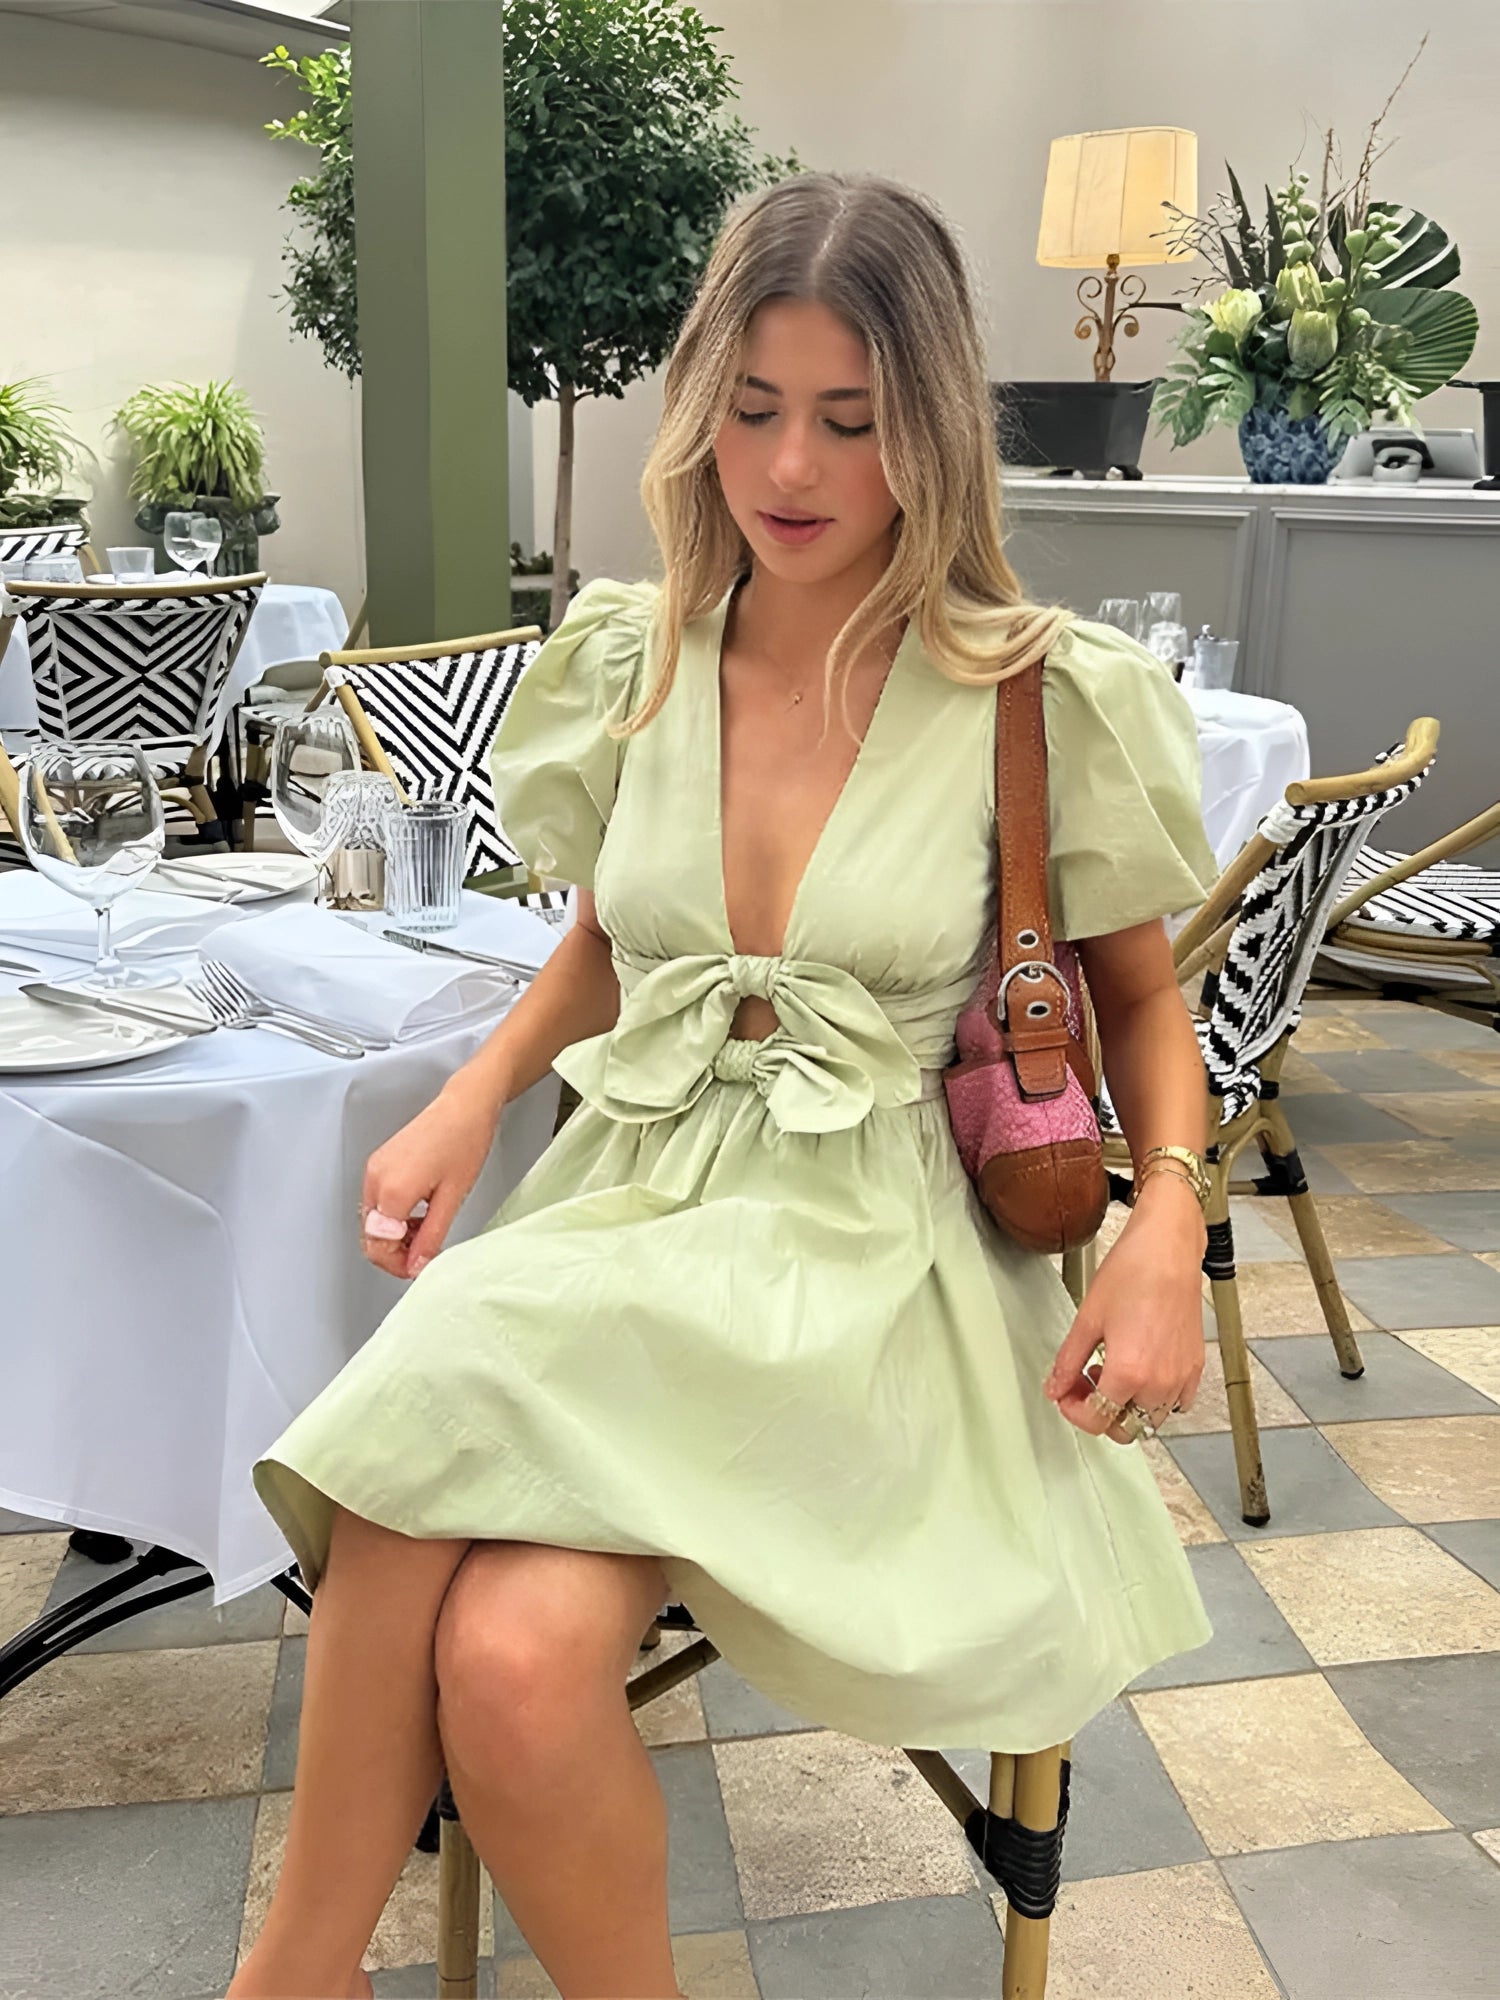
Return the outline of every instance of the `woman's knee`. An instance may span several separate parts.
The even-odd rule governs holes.
[[[532,1544],[477,1544],[454,1576],[438,1620],[434,1658],[442,1726],[459,1743],[513,1751],[521,1737],[535,1751],[566,1739],[583,1708],[612,1686],[622,1688],[631,1658],[659,1601],[651,1574],[622,1575],[610,1566],[619,1560],[566,1561],[592,1552],[545,1550]]]

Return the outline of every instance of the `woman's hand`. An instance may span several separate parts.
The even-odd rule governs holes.
[[[1134,1401],[1158,1427],[1175,1407],[1191,1409],[1204,1368],[1200,1271],[1207,1236],[1197,1201],[1186,1181],[1176,1173],[1160,1172],[1147,1177],[1121,1235],[1102,1261],[1045,1381],[1046,1392],[1066,1418],[1081,1430],[1129,1444],[1133,1437],[1087,1402],[1094,1387],[1118,1404]],[[1104,1364],[1090,1375],[1083,1370],[1101,1339],[1105,1344]]]
[[[365,1173],[362,1200],[362,1248],[370,1261],[396,1277],[413,1279],[441,1248],[453,1220],[479,1176],[492,1145],[499,1116],[499,1103],[480,1089],[457,1089],[451,1084],[429,1106],[370,1157]],[[412,1211],[425,1202],[424,1216]]]

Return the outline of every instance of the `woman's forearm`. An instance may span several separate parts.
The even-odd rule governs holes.
[[[448,1081],[443,1095],[458,1094],[472,1101],[476,1095],[497,1111],[545,1076],[563,1048],[613,1028],[619,1014],[620,996],[608,941],[596,931],[578,922],[565,935],[504,1020],[470,1060]]]
[[[1179,991],[1174,987],[1145,994],[1097,1016],[1103,1062],[1113,1105],[1134,1160],[1140,1162],[1155,1145],[1178,1145],[1202,1153],[1207,1143],[1207,1101],[1203,1064],[1193,1024]],[[1203,1226],[1197,1202],[1185,1178],[1176,1171],[1151,1175],[1143,1182],[1136,1207],[1142,1212],[1178,1215],[1194,1232]]]

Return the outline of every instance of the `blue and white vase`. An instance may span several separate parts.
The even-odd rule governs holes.
[[[1238,436],[1247,473],[1252,483],[1325,484],[1338,455],[1317,415],[1292,419],[1284,406],[1255,405],[1240,422]]]

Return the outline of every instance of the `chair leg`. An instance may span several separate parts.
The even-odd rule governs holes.
[[[1362,1356],[1349,1319],[1314,1198],[1306,1180],[1289,1123],[1279,1103],[1273,1099],[1260,1106],[1269,1130],[1260,1147],[1275,1188],[1267,1190],[1285,1194],[1343,1377],[1356,1380],[1364,1371]]]
[[[1063,1252],[1061,1277],[1075,1306],[1081,1304],[1084,1295],[1093,1279],[1097,1265],[1097,1238],[1080,1248]]]
[[[1068,1809],[1066,1746],[1056,1746],[1034,1753],[992,1753],[989,1807],[981,1856],[1006,1895],[1003,1942],[1002,2000],[1042,2000],[1046,1990],[1051,1918],[1058,1892],[1062,1846]]]
[[[439,1924],[437,1954],[439,2000],[475,2000],[478,1986],[478,1956],[480,1869],[478,1856],[456,1814],[444,1809],[452,1804],[445,1785],[442,1813],[439,1871]]]
[[[1248,1525],[1264,1526],[1270,1518],[1258,1428],[1249,1373],[1249,1353],[1244,1339],[1236,1272],[1232,1222],[1229,1213],[1229,1165],[1214,1148],[1210,1158],[1210,1197],[1206,1213],[1209,1244],[1203,1262],[1204,1273],[1209,1276],[1228,1404],[1240,1492],[1242,1517]]]

